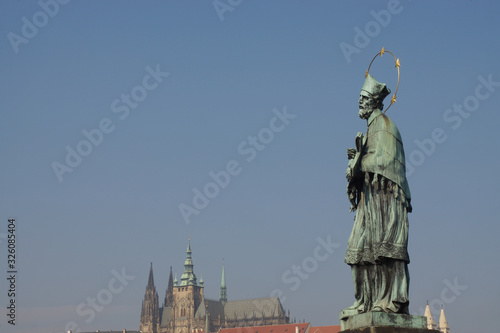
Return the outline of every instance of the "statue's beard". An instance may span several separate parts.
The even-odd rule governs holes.
[[[361,119],[368,119],[371,114],[373,111],[373,109],[371,108],[364,108],[360,107],[358,115]]]

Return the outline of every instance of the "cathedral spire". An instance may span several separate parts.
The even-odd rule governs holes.
[[[439,321],[439,325],[438,329],[442,332],[440,333],[450,333],[450,329],[447,322],[444,311],[444,309],[442,306]]]
[[[223,305],[224,307],[227,302],[227,291],[225,277],[225,272],[224,261],[223,259],[222,272],[221,282],[220,293],[220,301]]]
[[[191,254],[190,241],[190,235],[188,235],[188,244],[187,253],[190,254]]]
[[[188,245],[186,253],[186,258],[184,266],[184,272],[181,277],[180,287],[181,286],[186,286],[191,285],[195,286],[197,285],[196,281],[196,277],[193,271],[193,264],[191,255],[192,253],[190,245],[190,237],[188,237]]]
[[[151,261],[150,267],[150,271],[148,281],[147,288],[145,289],[151,290],[155,288],[154,283],[153,272],[152,263]]]
[[[170,272],[169,276],[168,287],[166,291],[164,303],[165,308],[166,307],[171,307],[173,304],[173,287],[174,285],[172,271],[172,266],[170,266]]]

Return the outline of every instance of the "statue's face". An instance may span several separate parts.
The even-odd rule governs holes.
[[[362,119],[368,119],[372,112],[373,112],[375,103],[374,102],[373,98],[367,97],[369,96],[360,95],[359,102],[358,100],[359,106],[359,111],[358,116]]]

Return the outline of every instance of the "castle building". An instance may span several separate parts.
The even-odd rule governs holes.
[[[158,294],[154,282],[152,262],[150,269],[148,281],[141,310],[140,331],[144,333],[191,333],[216,332],[223,328],[243,327],[286,324],[290,323],[290,315],[285,313],[279,298],[275,297],[228,301],[224,265],[222,267],[222,274],[219,300],[211,300],[204,297],[203,277],[198,281],[193,269],[192,254],[189,239],[184,266],[184,271],[179,282],[176,275],[174,280],[171,267],[168,285],[163,302],[163,306],[160,306]]]

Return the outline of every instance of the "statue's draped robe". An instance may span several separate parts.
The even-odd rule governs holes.
[[[409,257],[407,252],[408,230],[407,208],[411,197],[406,178],[404,150],[400,134],[394,123],[379,110],[375,110],[368,119],[368,128],[361,154],[361,162],[350,185],[357,187],[357,211],[344,262],[351,265],[355,289],[356,302],[351,309],[359,313],[371,311],[381,311],[399,313],[408,313],[408,298],[409,276],[407,268]]]

